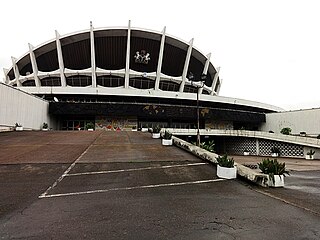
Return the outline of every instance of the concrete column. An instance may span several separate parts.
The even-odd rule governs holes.
[[[56,29],[55,33],[56,37],[56,44],[58,59],[60,75],[61,82],[61,86],[64,87],[66,86],[66,79],[64,73],[64,64],[62,50],[60,39],[60,34],[59,34]]]
[[[92,77],[92,87],[97,87],[96,78],[96,70],[95,53],[94,36],[93,28],[92,23],[91,21],[90,23],[90,34],[91,50],[91,61]]]
[[[164,48],[165,42],[165,37],[166,27],[164,27],[162,34],[161,42],[160,47],[158,62],[157,71],[156,79],[155,84],[155,90],[159,90],[159,88],[161,72],[163,57]]]
[[[129,19],[128,28],[127,45],[126,54],[126,58],[125,75],[125,82],[124,86],[125,88],[129,88],[130,68],[130,47],[131,31],[131,22]]]
[[[210,63],[211,53],[210,53],[206,56],[207,58],[203,71],[203,74],[207,75],[208,69]],[[202,94],[203,90],[203,86],[202,88],[199,88],[199,94]]]
[[[17,85],[17,87],[21,87],[22,86],[20,80],[20,75],[18,67],[16,63],[17,59],[13,57],[11,57],[12,62],[13,66],[14,73]]]
[[[257,137],[256,142],[256,155],[259,156],[260,154],[259,140]]]
[[[4,81],[7,85],[8,84],[10,80],[8,74],[8,69],[3,68],[4,76],[5,76]]]
[[[217,67],[216,71],[217,69],[217,71],[214,77],[214,79],[212,83],[211,88],[212,92],[211,90],[211,95],[214,95],[215,90],[214,92],[218,79],[220,70],[220,67]]]
[[[29,44],[29,50],[30,56],[33,72],[35,83],[36,87],[40,87],[41,85],[40,78],[39,80],[38,73],[38,69],[36,60],[35,55],[33,51],[34,48],[29,42],[28,46]]]
[[[218,96],[221,88],[221,87],[223,79],[219,79],[219,82],[216,93]]]
[[[189,46],[186,57],[183,71],[182,78],[182,83],[181,81],[179,92],[183,92],[184,90],[185,83],[187,75],[187,73],[189,65],[191,54],[192,54],[193,44],[194,39],[192,38],[190,42],[189,41]]]

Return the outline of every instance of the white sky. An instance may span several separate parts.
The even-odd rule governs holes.
[[[19,0],[5,0],[1,2],[0,27],[1,31],[0,46],[0,68],[11,68],[11,56],[19,57],[28,51],[28,43],[36,46],[55,37],[54,30],[58,30],[61,35],[88,28],[91,20],[94,27],[127,26],[129,18],[133,27],[136,27],[162,31],[163,27],[167,26],[167,33],[187,41],[194,37],[194,46],[205,54],[212,52],[211,62],[214,66],[221,66],[220,76],[223,80],[220,95],[246,99],[271,104],[287,109],[294,109],[320,107],[320,1],[316,0],[204,0],[193,1],[163,0],[158,1],[146,0],[106,0],[102,1],[94,0],[57,0],[53,1]]]

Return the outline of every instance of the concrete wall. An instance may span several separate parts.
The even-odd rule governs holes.
[[[305,132],[311,136],[316,136],[320,134],[320,108],[315,109],[309,109],[293,111],[283,112],[274,113],[266,114],[266,123],[262,124],[260,131],[268,131],[273,130],[276,134],[280,132],[282,128],[286,127],[290,127],[292,130],[292,134],[298,134],[301,132]]]
[[[22,124],[23,128],[27,130],[37,130],[41,129],[43,122],[47,122],[49,125],[49,127],[54,127],[54,122],[50,120],[48,112],[49,108],[49,103],[42,99],[17,89],[4,84],[0,82],[0,131],[8,130],[14,126],[16,122]]]

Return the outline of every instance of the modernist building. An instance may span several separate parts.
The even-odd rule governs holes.
[[[12,67],[5,71],[5,80],[7,84],[50,101],[49,106],[49,116],[56,121],[57,129],[68,130],[83,128],[88,121],[94,121],[97,128],[122,129],[129,129],[134,126],[143,127],[149,127],[156,124],[164,127],[191,128],[196,127],[196,100],[198,94],[200,102],[200,127],[238,129],[236,128],[257,129],[265,120],[265,113],[270,113],[282,110],[274,106],[251,101],[219,96],[222,81],[219,75],[219,68],[214,66],[210,61],[211,54],[206,55],[193,46],[193,40],[186,42],[166,33],[166,28],[161,32],[142,29],[132,28],[129,21],[128,27],[118,28],[93,28],[91,23],[90,29],[76,32],[62,36],[56,31],[56,37],[36,47],[29,44],[29,52],[17,59],[12,57]],[[203,84],[189,80],[191,72],[196,80],[203,79]]]

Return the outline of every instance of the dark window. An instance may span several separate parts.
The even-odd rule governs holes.
[[[24,81],[22,84],[22,86],[36,86],[35,83],[35,81],[33,80],[26,80],[28,81]]]
[[[92,85],[92,80],[91,76],[78,75],[74,75],[74,76],[67,77],[67,85],[72,86],[78,86],[82,87]]]
[[[180,84],[174,82],[168,81],[160,81],[159,88],[160,89],[164,91],[175,91],[173,92],[179,91]]]
[[[187,85],[185,85],[184,90],[184,92],[191,93],[196,93],[197,92],[197,88],[193,86]]]
[[[41,79],[41,86],[61,86],[61,82],[59,77],[46,77],[48,78]]]
[[[129,85],[132,87],[140,89],[150,89],[155,87],[155,81],[151,79],[145,78],[132,78],[131,80],[130,78]]]
[[[114,76],[110,75],[111,76],[101,76],[97,77],[97,84],[101,86],[108,87],[115,87],[124,86],[124,78],[118,76]]]

